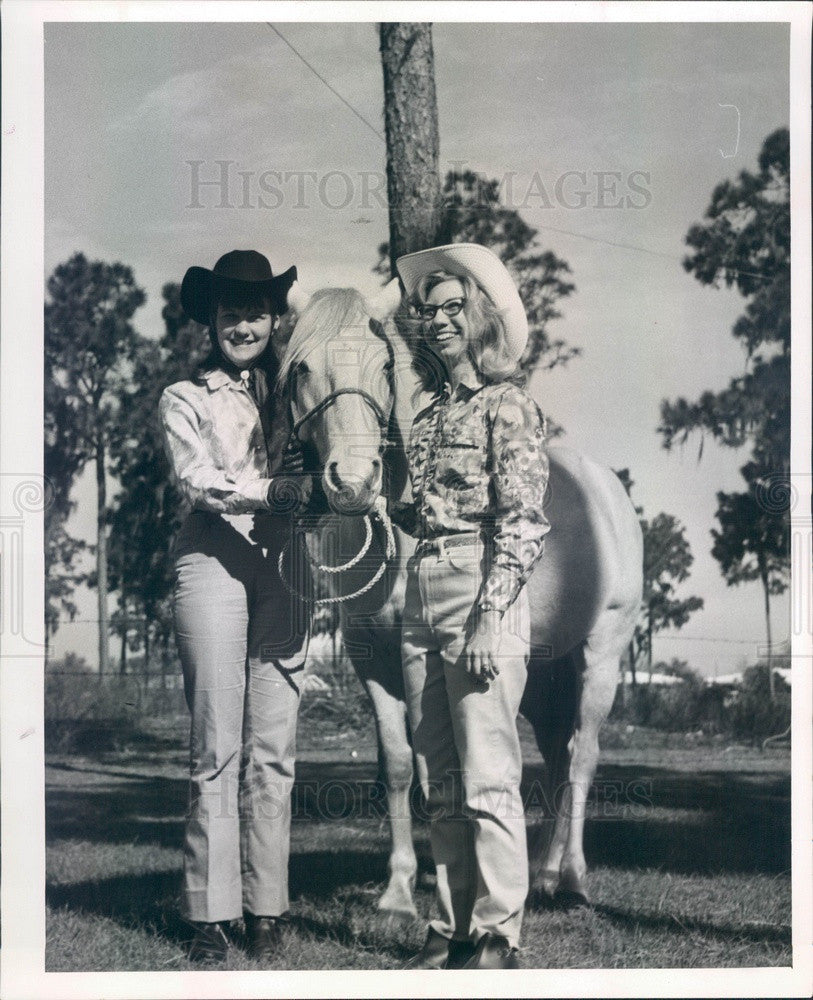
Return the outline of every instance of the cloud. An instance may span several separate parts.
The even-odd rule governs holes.
[[[297,156],[310,149],[323,150],[327,138],[336,149],[363,144],[383,153],[383,145],[341,105],[340,99],[317,77],[318,72],[361,114],[379,128],[381,115],[381,92],[376,50],[370,39],[353,37],[354,46],[345,51],[328,35],[289,30],[302,54],[301,60],[278,38],[269,34],[268,43],[247,48],[203,67],[171,76],[147,92],[134,109],[110,123],[113,132],[142,134],[146,131],[167,135],[173,145],[243,148],[262,146],[278,156]],[[360,68],[357,58],[363,55],[365,66]],[[316,73],[302,62],[306,57]]]
[[[207,139],[226,136],[247,126],[267,123],[270,111],[287,105],[294,99],[294,86],[280,79],[278,52],[267,48],[259,48],[230,58],[205,68],[172,76],[148,92],[133,112],[112,122],[112,129],[121,131],[140,130],[144,128],[169,129],[191,140]],[[273,106],[260,92],[261,81],[273,79]]]

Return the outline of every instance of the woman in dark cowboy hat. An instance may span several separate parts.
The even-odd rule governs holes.
[[[169,386],[161,396],[160,411],[172,475],[188,514],[176,540],[175,627],[191,721],[190,800],[185,832],[182,910],[195,929],[190,951],[194,960],[223,961],[229,946],[224,925],[245,915],[249,947],[257,958],[269,958],[279,938],[278,917],[286,911],[291,792],[299,695],[298,678],[307,651],[307,611],[283,589],[277,570],[277,557],[292,529],[292,515],[308,495],[297,458],[285,450],[289,432],[287,407],[274,390],[278,363],[272,338],[297,271],[293,267],[275,278],[267,259],[256,251],[234,251],[222,256],[212,269],[190,267],[182,282],[181,301],[186,314],[209,327],[213,350],[194,378]]]

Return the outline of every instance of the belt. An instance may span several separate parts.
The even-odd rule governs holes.
[[[443,555],[446,549],[467,545],[479,544],[481,540],[480,532],[462,532],[454,534],[425,539],[419,542],[416,551],[418,555],[438,554]]]

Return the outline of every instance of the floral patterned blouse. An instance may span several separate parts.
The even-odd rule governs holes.
[[[516,599],[543,550],[543,540],[550,527],[543,508],[548,478],[548,460],[545,448],[545,420],[535,402],[514,383],[503,383],[471,386],[461,383],[452,394],[448,384],[414,420],[407,449],[414,501],[396,516],[404,528],[422,539],[481,529],[493,543],[492,563],[478,600],[480,609],[504,612]]]

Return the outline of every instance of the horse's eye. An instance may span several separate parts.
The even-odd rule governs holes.
[[[297,376],[305,376],[309,374],[309,369],[305,361],[300,361],[296,367],[296,372]]]

